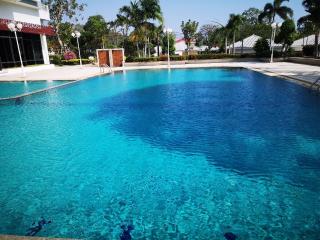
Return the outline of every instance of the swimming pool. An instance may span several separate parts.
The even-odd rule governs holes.
[[[0,98],[4,98],[13,97],[23,94],[28,93],[35,91],[44,89],[62,84],[69,82],[70,81],[30,81],[26,82],[0,82]]]
[[[172,70],[132,71],[94,78],[52,91],[27,97],[22,101],[13,101],[0,106],[0,233],[24,235],[34,222],[42,218],[53,221],[39,232],[37,236],[101,239],[118,239],[122,231],[121,225],[133,225],[132,239],[224,239],[224,233],[233,233],[240,239],[317,239],[320,231],[320,96],[300,86],[244,69],[180,69]]]

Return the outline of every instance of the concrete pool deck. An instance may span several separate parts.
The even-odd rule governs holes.
[[[249,69],[263,73],[270,76],[275,76],[285,78],[306,86],[310,85],[318,79],[320,75],[320,67],[286,62],[267,63],[257,62],[232,62],[212,63],[180,64],[172,62],[171,69],[186,68],[213,67],[232,67],[236,68],[240,67]],[[28,72],[26,77],[22,78],[20,73],[1,75],[0,73],[0,81],[34,81],[47,80],[51,81],[58,80],[70,80],[76,81],[85,79],[103,74],[107,74],[110,70],[106,68],[104,73],[101,72],[99,67],[92,65],[86,65],[81,68],[78,66],[71,66],[55,67],[50,69]],[[168,67],[164,65],[131,66],[133,65],[122,68],[113,68],[114,71],[148,69],[164,69]]]

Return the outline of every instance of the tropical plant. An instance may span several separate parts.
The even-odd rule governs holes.
[[[61,23],[62,25],[64,19],[66,18],[71,19],[75,18],[75,21],[79,20],[78,19],[78,12],[79,12],[83,11],[86,4],[81,3],[81,4],[76,0],[43,0],[43,1],[49,8],[51,19],[50,24],[55,28],[56,32],[57,39],[59,43],[61,50],[65,49],[64,48],[64,43],[61,37]]]
[[[282,25],[278,34],[275,39],[275,43],[282,43],[284,52],[286,52],[288,51],[290,47],[296,39],[297,35],[295,23],[293,20],[289,19],[287,19]]]
[[[298,21],[298,25],[303,25],[301,24],[307,25],[312,28],[315,35],[315,57],[319,57],[319,45],[320,25],[320,1],[318,0],[303,0],[302,4],[304,5],[305,10],[308,14],[305,16],[301,17]]]
[[[153,36],[156,36],[155,32],[157,27],[155,23],[158,22],[160,26],[162,26],[163,20],[161,9],[160,5],[159,0],[141,0],[132,2],[127,6],[120,7],[119,13],[115,22],[118,26],[122,24],[129,33],[129,28],[133,29],[129,35],[129,39],[135,43],[137,50],[138,55],[140,58],[140,46],[143,45],[143,55],[146,56],[148,51],[150,53],[151,44]]]
[[[90,49],[105,48],[107,42],[107,36],[109,31],[107,23],[104,18],[100,15],[93,15],[95,16],[90,16],[87,21],[83,27],[83,38],[87,49]]]
[[[234,48],[236,38],[236,34],[240,29],[240,28],[242,25],[244,20],[242,15],[238,14],[239,15],[231,14],[227,25],[226,28],[230,30],[233,34],[233,49],[232,53],[235,54],[235,46]]]
[[[250,9],[246,10],[242,13],[242,15],[244,19],[244,23],[250,25],[254,25],[259,23],[259,16],[262,12],[262,11],[256,8],[248,8]]]
[[[166,34],[164,35],[162,39],[162,46],[161,44],[162,52],[163,54],[167,54],[168,50],[168,35],[169,37],[169,49],[170,55],[173,55],[175,52],[175,35],[172,33],[168,34],[170,35]]]
[[[289,0],[274,0],[273,3],[267,3],[264,7],[263,11],[259,16],[259,21],[262,22],[263,22],[266,18],[269,24],[270,24],[274,22],[277,15],[278,16],[285,20],[293,17],[293,10],[290,8],[286,6],[283,6],[284,1],[285,2],[289,2]]]
[[[257,57],[266,57],[270,56],[270,47],[267,39],[266,38],[262,38],[258,40],[257,40],[254,46],[254,49]]]
[[[199,25],[199,23],[195,21],[191,21],[190,19],[186,22],[182,21],[181,25],[181,29],[184,37],[184,39],[187,45],[188,50],[189,50],[191,41],[194,40],[195,40],[197,29]]]

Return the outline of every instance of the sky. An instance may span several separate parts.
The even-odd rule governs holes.
[[[177,36],[181,35],[180,25],[182,20],[186,21],[189,19],[198,21],[200,25],[212,23],[212,21],[218,21],[224,24],[227,22],[230,13],[241,13],[245,10],[251,7],[262,9],[267,2],[270,2],[274,0],[160,0],[161,6],[165,20],[165,25],[173,29]],[[79,0],[79,2],[86,3],[87,5],[83,14],[84,16],[84,21],[86,21],[87,17],[93,15],[100,14],[108,21],[114,20],[119,9],[121,7],[128,4],[131,0]],[[302,0],[291,0],[285,4],[294,10],[294,18],[296,21],[300,17],[306,14],[301,4]]]

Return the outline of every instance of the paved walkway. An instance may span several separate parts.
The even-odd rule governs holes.
[[[301,84],[310,85],[320,77],[320,67],[284,62],[275,63],[247,62],[232,62],[228,63],[185,64],[172,65],[171,68],[186,68],[209,67],[242,67],[258,71],[271,76],[278,76],[286,78],[290,80],[297,80]],[[45,80],[78,80],[85,79],[89,77],[96,76],[101,74],[99,67],[91,65],[85,65],[82,69],[78,66],[72,66],[56,67],[52,69],[42,70],[35,72],[28,72],[26,78],[22,78],[20,74],[15,74],[0,76],[0,81],[21,81],[28,80],[26,81]],[[154,66],[135,66],[125,67],[124,70],[145,69],[152,69],[167,68],[166,65],[158,65]],[[120,71],[124,68],[114,68],[115,71]],[[110,72],[106,68],[105,73]]]

